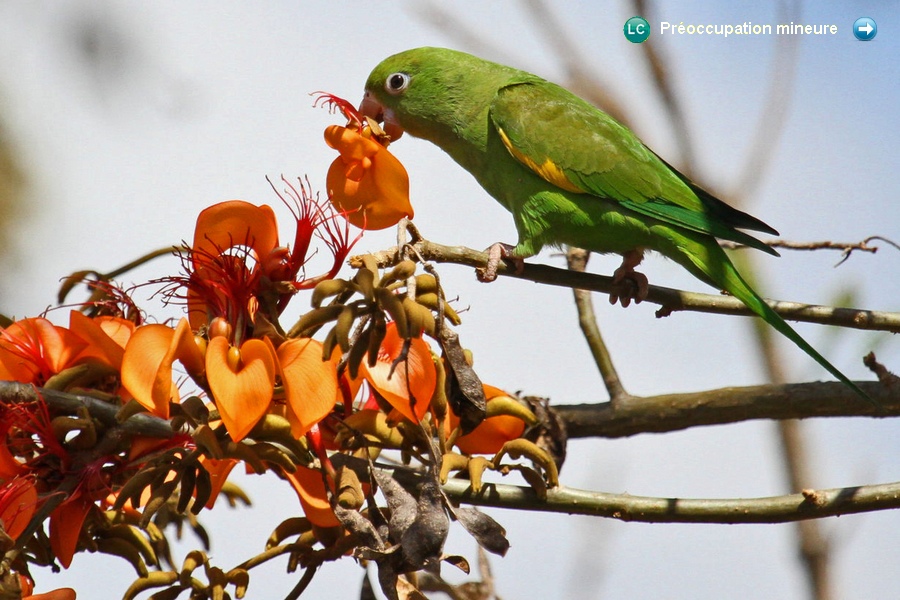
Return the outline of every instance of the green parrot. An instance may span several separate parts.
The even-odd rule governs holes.
[[[543,246],[573,245],[598,253],[623,254],[623,264],[614,274],[616,289],[610,298],[627,306],[631,299],[644,300],[648,291],[646,277],[634,271],[647,250],[657,251],[675,261],[699,279],[734,296],[833,375],[868,400],[869,396],[797,334],[743,279],[716,239],[734,241],[777,256],[775,249],[739,229],[778,234],[772,227],[708,194],[646,147],[634,133],[600,110],[561,87],[529,73],[449,49],[427,47],[409,50],[389,57],[376,66],[368,78],[359,112],[383,124],[384,131],[395,141],[404,131],[438,145],[474,177],[480,185],[513,215],[519,240],[515,247],[497,244],[491,247],[492,264],[488,269],[487,279],[493,278],[500,256],[521,260],[538,253]]]

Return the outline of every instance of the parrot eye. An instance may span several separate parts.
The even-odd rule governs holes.
[[[401,93],[406,90],[410,82],[410,77],[406,73],[398,72],[399,73],[394,73],[388,76],[385,82],[385,89],[389,94],[396,95]]]

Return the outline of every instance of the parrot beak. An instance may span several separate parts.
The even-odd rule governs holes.
[[[404,131],[396,120],[392,110],[384,107],[367,92],[366,92],[358,110],[365,117],[369,117],[378,122],[383,124],[384,132],[390,137],[391,141],[395,141],[401,137]]]

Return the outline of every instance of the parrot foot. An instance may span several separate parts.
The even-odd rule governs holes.
[[[515,274],[521,274],[524,268],[524,259],[513,254],[514,246],[498,242],[490,246],[486,251],[488,254],[487,266],[476,268],[476,275],[480,282],[488,283],[496,280],[498,267],[501,260],[512,262],[515,270]]]
[[[637,305],[647,298],[649,291],[649,281],[645,275],[634,270],[641,262],[643,258],[643,251],[639,249],[626,252],[623,256],[622,265],[613,273],[613,288],[610,294],[609,299],[611,304],[621,303],[622,307],[628,307],[633,299]]]

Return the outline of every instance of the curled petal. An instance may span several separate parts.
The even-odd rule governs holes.
[[[409,200],[409,184],[407,172],[401,163],[383,146],[353,129],[337,126],[329,126],[324,133],[327,144],[340,152],[340,157],[333,162],[328,171],[326,180],[328,194],[332,203],[355,226],[371,230],[383,229],[394,225],[404,217],[412,218],[414,213]]]
[[[131,321],[117,317],[105,316],[91,318],[78,311],[71,311],[70,316],[70,330],[84,340],[89,345],[77,356],[77,361],[82,361],[93,358],[101,361],[117,370],[121,369],[125,346],[135,329],[135,324]]]
[[[175,330],[164,325],[150,324],[137,328],[126,346],[122,362],[122,384],[137,401],[155,415],[165,418],[169,417],[169,401],[177,398],[177,389],[172,378],[172,365],[175,360],[179,360],[190,374],[195,375],[201,374],[204,369],[203,356],[195,341],[188,321],[182,318]]]
[[[203,210],[198,216],[192,248],[193,254],[197,256],[216,256],[236,245],[248,246],[253,249],[260,260],[268,256],[278,245],[278,237],[277,224],[274,212],[267,204],[259,206],[240,200],[232,200],[215,204]]]
[[[288,339],[278,347],[277,354],[282,372],[283,381],[288,403],[296,419],[292,433],[297,437],[301,436],[332,411],[338,398],[337,368],[332,360],[322,361],[322,342],[307,338]]]
[[[268,338],[247,340],[240,348],[238,361],[229,358],[229,352],[235,357],[234,349],[224,337],[216,337],[209,341],[206,356],[206,370],[208,382],[221,418],[232,439],[236,442],[244,438],[265,413],[271,403],[275,380],[276,368],[276,357],[275,352]]]
[[[405,358],[394,367],[395,360],[401,356],[405,342],[398,334],[395,324],[390,322],[374,367],[369,367],[367,361],[363,361],[361,370],[369,384],[398,411],[405,417],[415,422],[419,421],[427,411],[436,385],[436,373],[429,346],[422,338],[414,338],[410,340],[409,350]]]

